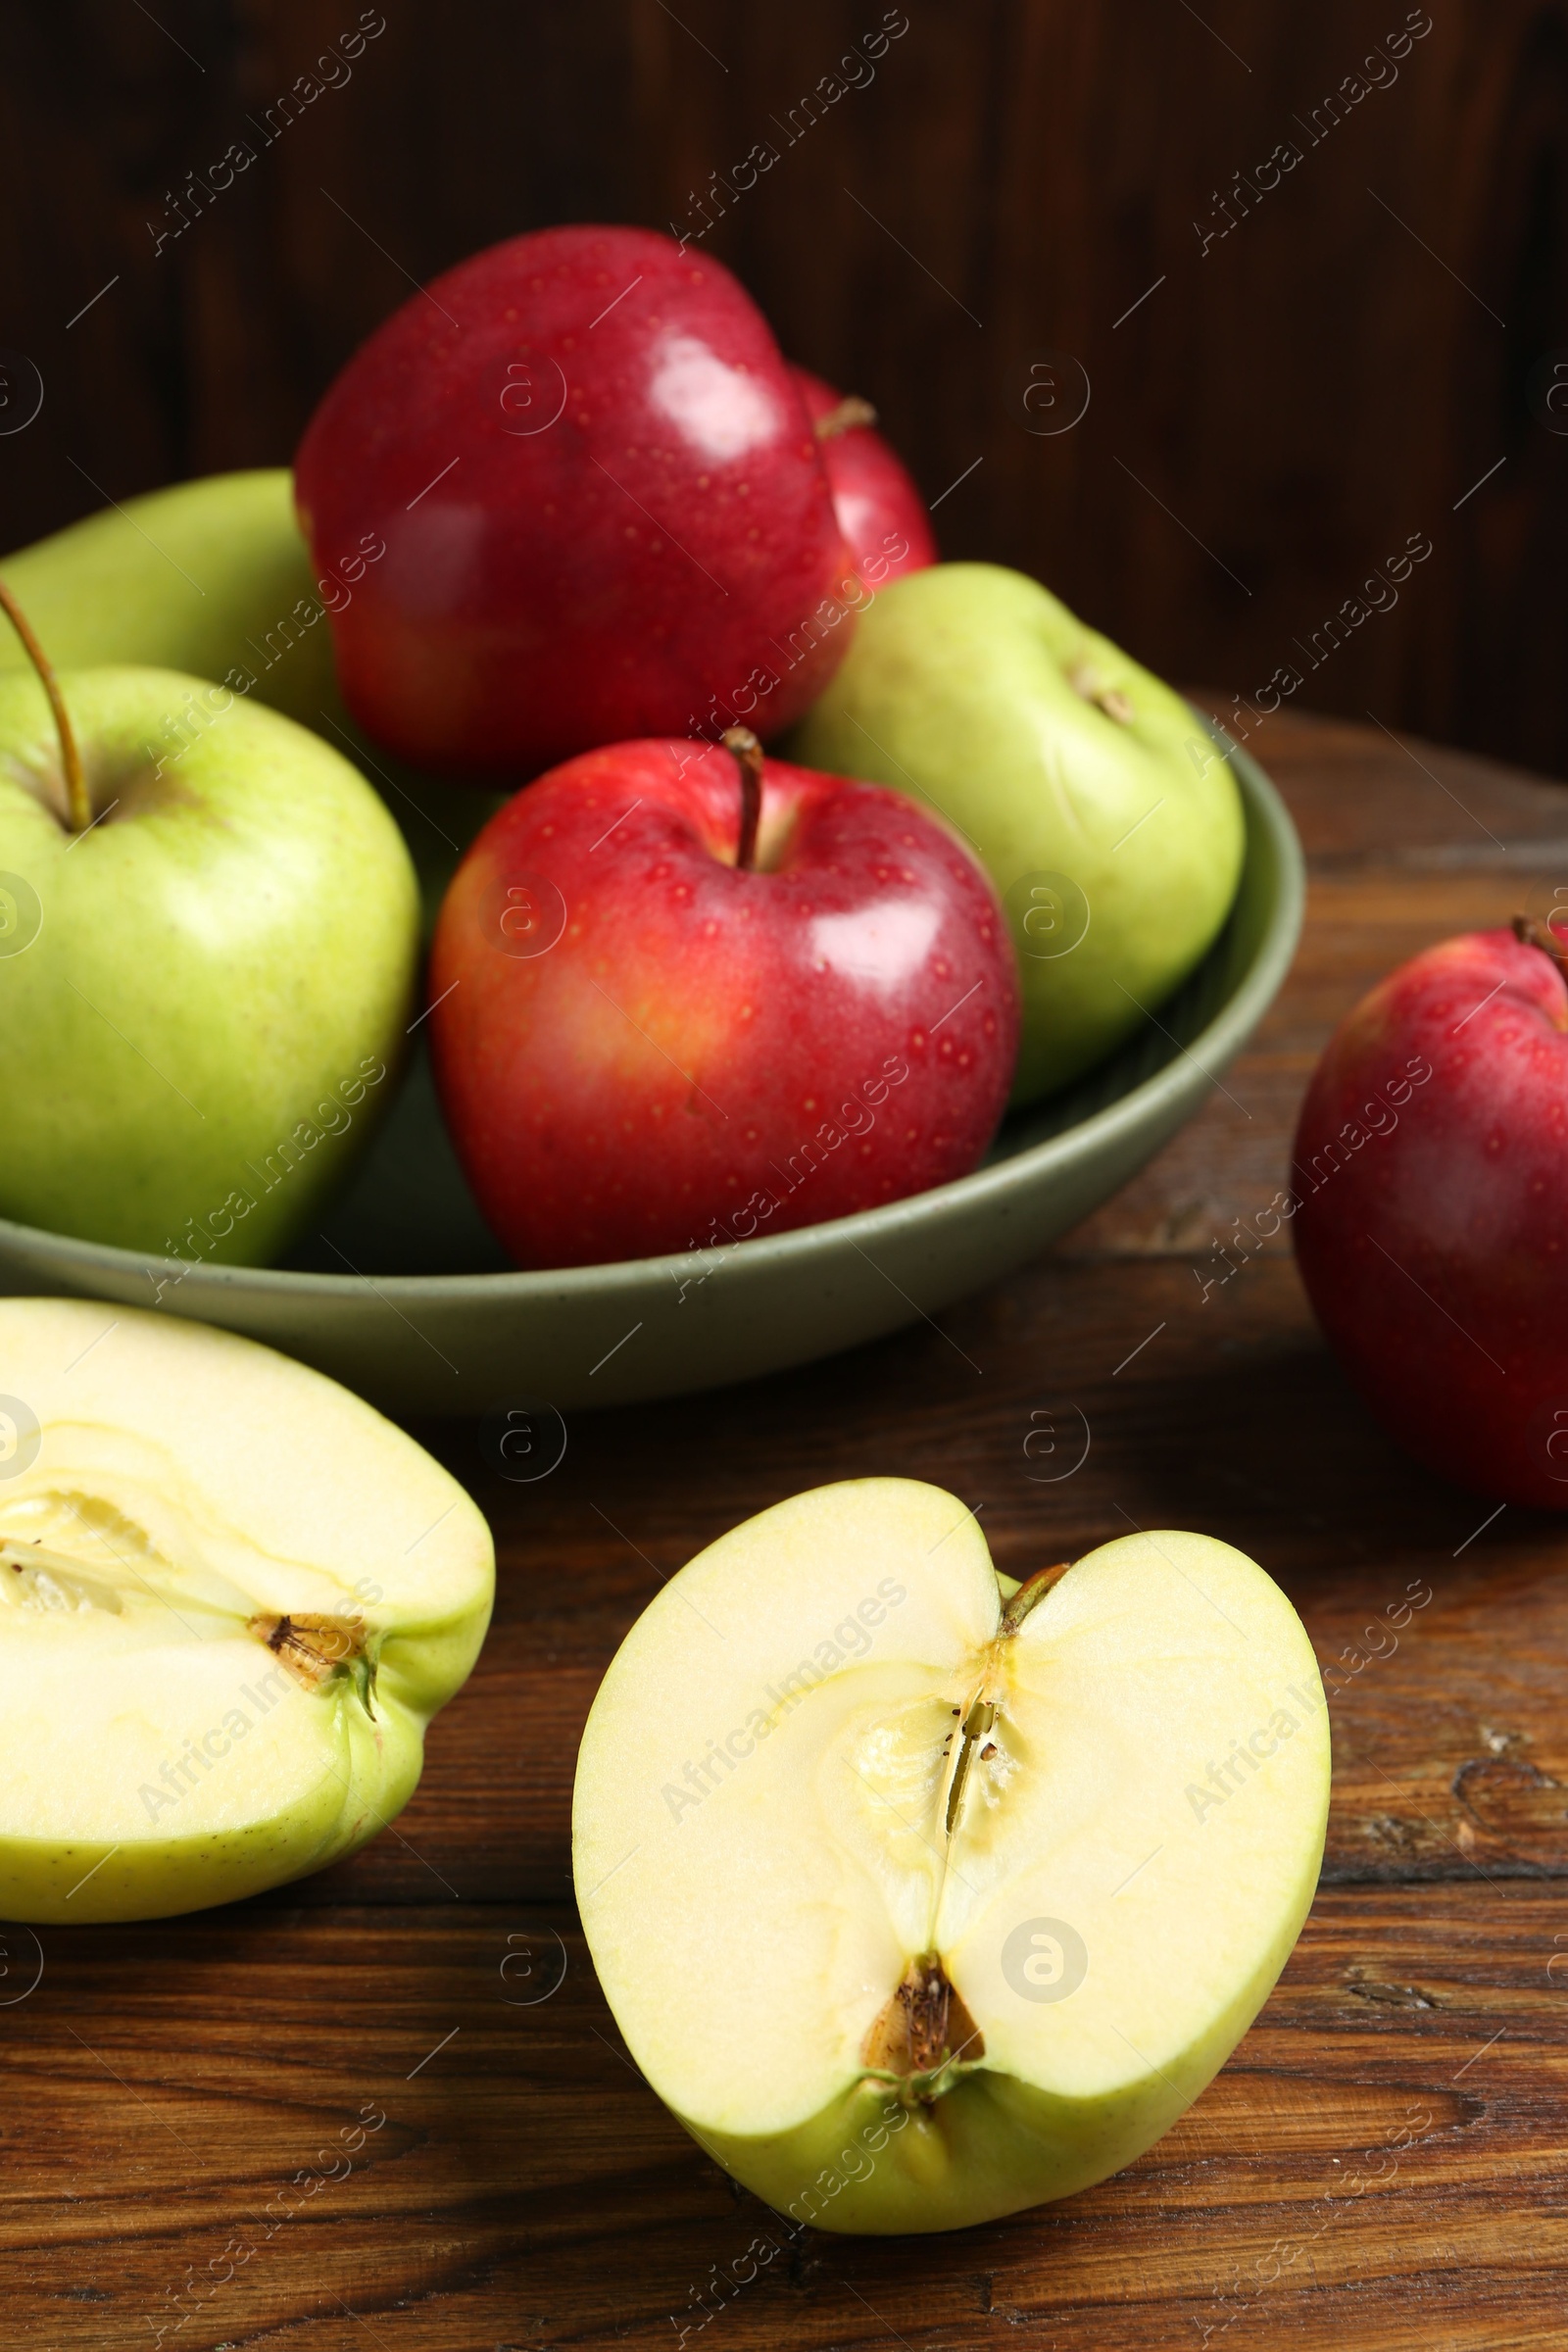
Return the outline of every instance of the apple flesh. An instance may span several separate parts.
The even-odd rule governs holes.
[[[616,745],[567,763],[519,794],[481,833],[453,883],[437,928],[430,970],[432,1056],[449,1127],[478,1201],[501,1242],[527,1266],[599,1262],[705,1247],[844,1215],[964,1174],[980,1158],[1002,1112],[1016,1040],[1016,986],[1006,930],[984,873],[946,828],[885,789],[762,760],[751,738],[759,788],[755,866],[740,856],[746,771],[727,748],[662,739]]]
[[[1551,933],[1523,922],[1524,939],[1507,930],[1459,936],[1413,957],[1383,981],[1339,1025],[1321,1058],[1303,1102],[1295,1147],[1295,1247],[1306,1291],[1339,1359],[1385,1427],[1430,1469],[1511,1503],[1568,1509],[1568,1383],[1561,1341],[1568,1300],[1562,1223],[1563,1168],[1568,1143],[1568,992]]]
[[[717,729],[739,715],[767,735],[799,717],[831,674],[852,632],[855,581],[807,409],[761,315],[722,266],[643,229],[563,226],[511,240],[464,262],[399,310],[347,364],[317,410],[297,454],[296,482],[302,524],[318,558],[371,530],[387,549],[332,626],[343,695],[369,735],[416,764],[524,780],[576,752],[622,737]]]
[[[1027,577],[992,564],[944,563],[894,581],[865,606],[844,664],[787,748],[804,763],[859,773],[925,799],[964,832],[982,857],[1008,912],[1021,972],[1022,1030],[1013,1100],[1021,1103],[1057,1089],[1105,1056],[1185,978],[1212,943],[1230,908],[1241,874],[1245,828],[1238,787],[1224,759],[1177,695]]]
[[[70,830],[61,748],[44,691],[34,677],[0,677],[0,1088],[7,1105],[0,1214],[28,1225],[162,1254],[264,1264],[280,1253],[347,1174],[394,1091],[415,976],[418,920],[416,877],[398,829],[368,783],[325,742],[284,717],[198,678],[143,668],[65,672],[60,682],[79,742],[93,824]]]
[[[156,1917],[239,1898],[321,1867],[363,1845],[404,1806],[418,1782],[425,1724],[466,1680],[485,1635],[494,1592],[493,1548],[482,1515],[449,1474],[388,1421],[332,1382],[253,1343],[197,1325],[94,1301],[0,1300],[0,1918],[69,1924]]]
[[[726,1534],[672,1578],[627,1635],[595,1700],[581,1745],[574,1797],[574,1871],[585,1931],[603,1988],[636,2062],[692,2135],[744,2184],[800,2223],[870,2234],[957,2229],[1079,2190],[1132,2161],[1200,2093],[1253,2018],[1296,1941],[1317,1884],[1330,1784],[1328,1719],[1311,1646],[1288,1600],[1259,1567],[1224,1544],[1187,1533],[1132,1534],[1018,1586],[997,1574],[971,1511],[939,1488],[873,1478],[797,1495]]]
[[[816,433],[838,518],[856,569],[873,587],[937,562],[937,550],[929,516],[912,478],[886,439],[875,428],[875,411],[860,398],[842,395],[823,379],[797,366],[791,369]]]

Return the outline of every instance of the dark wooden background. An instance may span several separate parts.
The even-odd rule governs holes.
[[[761,299],[789,352],[875,400],[937,510],[945,552],[1023,564],[1164,672],[1251,691],[1412,532],[1436,551],[1402,593],[1309,677],[1298,702],[1406,725],[1562,772],[1568,765],[1560,647],[1568,617],[1568,448],[1530,406],[1531,371],[1568,340],[1568,7],[1559,0],[1432,0],[1433,30],[1315,147],[1296,127],[1407,15],[1399,0],[907,0],[908,31],[719,221],[709,242]],[[575,0],[567,5],[384,0],[385,30],[183,234],[153,250],[171,192],[207,168],[359,18],[359,0],[12,0],[0,13],[1,345],[33,361],[46,388],[37,421],[0,439],[0,544],[16,545],[115,497],[208,469],[286,460],[315,399],[355,343],[422,278],[500,236],[558,220],[693,220],[688,197],[740,160],[883,18],[882,0]],[[1082,423],[1054,437],[1029,432],[1019,385],[1044,351],[1075,358],[1093,388]],[[1204,254],[1194,221],[1287,136],[1306,149],[1300,166]]]

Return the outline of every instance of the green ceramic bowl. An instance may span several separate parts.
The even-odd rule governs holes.
[[[660,1397],[743,1380],[844,1349],[934,1313],[1030,1259],[1117,1191],[1183,1124],[1257,1024],[1283,981],[1298,936],[1304,894],[1302,856],[1289,815],[1265,774],[1222,736],[1247,807],[1247,851],[1237,904],[1205,961],[1119,1054],[1066,1094],[1007,1119],[981,1169],[960,1180],[863,1213],[714,1250],[554,1271],[510,1270],[481,1223],[444,1137],[427,1070],[417,1065],[360,1175],[309,1261],[264,1270],[197,1264],[172,1288],[168,1261],[0,1221],[0,1290],[91,1296],[219,1323],[310,1362],[398,1415],[573,1409]]]

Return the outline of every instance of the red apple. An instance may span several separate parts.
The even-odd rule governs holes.
[[[875,429],[876,412],[857,395],[843,396],[821,378],[797,366],[791,371],[802,393],[821,448],[839,522],[857,568],[872,585],[932,564],[939,559],[928,513],[912,478],[888,442]]]
[[[852,567],[806,406],[760,312],[723,267],[640,228],[564,227],[515,238],[466,261],[407,303],[356,353],[329,388],[305,433],[294,467],[301,522],[313,548],[337,549],[345,529],[378,535],[386,548],[330,619],[341,689],[357,720],[386,748],[427,768],[525,779],[573,752],[633,734],[717,731],[740,718],[769,736],[805,712],[843,657],[854,622],[841,589]]]
[[[1407,961],[1368,995],[1335,1031],[1308,1089],[1296,1141],[1296,1252],[1310,1298],[1341,1361],[1389,1430],[1430,1468],[1506,1501],[1568,1508],[1568,991],[1550,934],[1525,922],[1519,929],[1457,937]]]
[[[451,885],[436,930],[431,972],[433,1059],[451,1133],[480,1204],[502,1242],[523,1265],[564,1265],[680,1251],[845,1215],[965,1174],[983,1154],[1005,1102],[1017,1045],[1018,998],[1010,940],[990,883],[961,841],[897,792],[762,759],[754,736],[734,729],[723,747],[664,739],[620,743],[569,761],[514,798],[479,834]]]

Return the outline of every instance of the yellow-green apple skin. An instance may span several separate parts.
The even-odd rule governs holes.
[[[290,469],[270,467],[207,477],[129,498],[1,560],[0,570],[56,668],[126,663],[184,671],[222,683],[236,670],[252,678],[255,698],[313,727],[344,715],[335,678],[324,603],[353,596],[355,580],[333,573],[318,583],[295,518]],[[27,658],[9,627],[0,636],[0,671],[25,668]],[[349,572],[366,568],[366,550],[343,550]]]
[[[136,664],[191,673],[275,710],[319,733],[360,767],[382,794],[405,835],[419,877],[427,933],[466,845],[501,804],[501,797],[420,774],[368,744],[348,714],[337,686],[327,614],[349,603],[383,551],[375,534],[334,551],[322,573],[314,568],[297,521],[291,470],[271,467],[213,475],[129,498],[5,558],[0,570],[56,668]],[[17,633],[0,618],[0,674],[29,668]]]
[[[77,836],[65,825],[60,748],[44,692],[33,676],[0,677],[0,1093],[6,1105],[0,1214],[24,1224],[160,1253],[262,1264],[276,1258],[345,1176],[392,1096],[411,1009],[418,942],[418,891],[407,849],[383,803],[350,762],[303,726],[193,676],[114,667],[61,675],[98,821]],[[171,712],[183,718],[190,740],[172,752],[163,724]]]
[[[1113,2173],[1154,2142],[1207,2084],[1264,2002],[1307,1916],[1322,1857],[1330,1770],[1327,1713],[1311,1646],[1289,1601],[1260,1567],[1225,1544],[1190,1533],[1132,1533],[1022,1587],[997,1574],[972,1512],[937,1487],[870,1478],[813,1491],[768,1509],[714,1543],[672,1579],[629,1632],[593,1705],[578,1758],[573,1863],[581,1915],[602,1984],[636,2063],[692,2135],[739,2180],[798,2223],[866,2234],[955,2230],[1076,2191]],[[886,2023],[920,1971],[952,1990],[941,2037],[915,2061],[890,2059]]]
[[[426,1722],[463,1685],[481,1647],[494,1595],[493,1546],[483,1516],[447,1472],[402,1432],[335,1383],[254,1343],[182,1320],[97,1301],[0,1299],[0,1919],[70,1924],[158,1917],[236,1899],[322,1867],[366,1842],[403,1807],[418,1782]]]
[[[889,583],[859,612],[854,641],[828,688],[790,739],[789,758],[906,790],[942,811],[980,854],[1007,908],[1019,960],[1024,1016],[1013,1102],[1024,1103],[1064,1085],[1109,1054],[1181,983],[1214,940],[1234,900],[1244,856],[1244,816],[1232,771],[1181,698],[1029,577],[991,564],[939,564]]]

